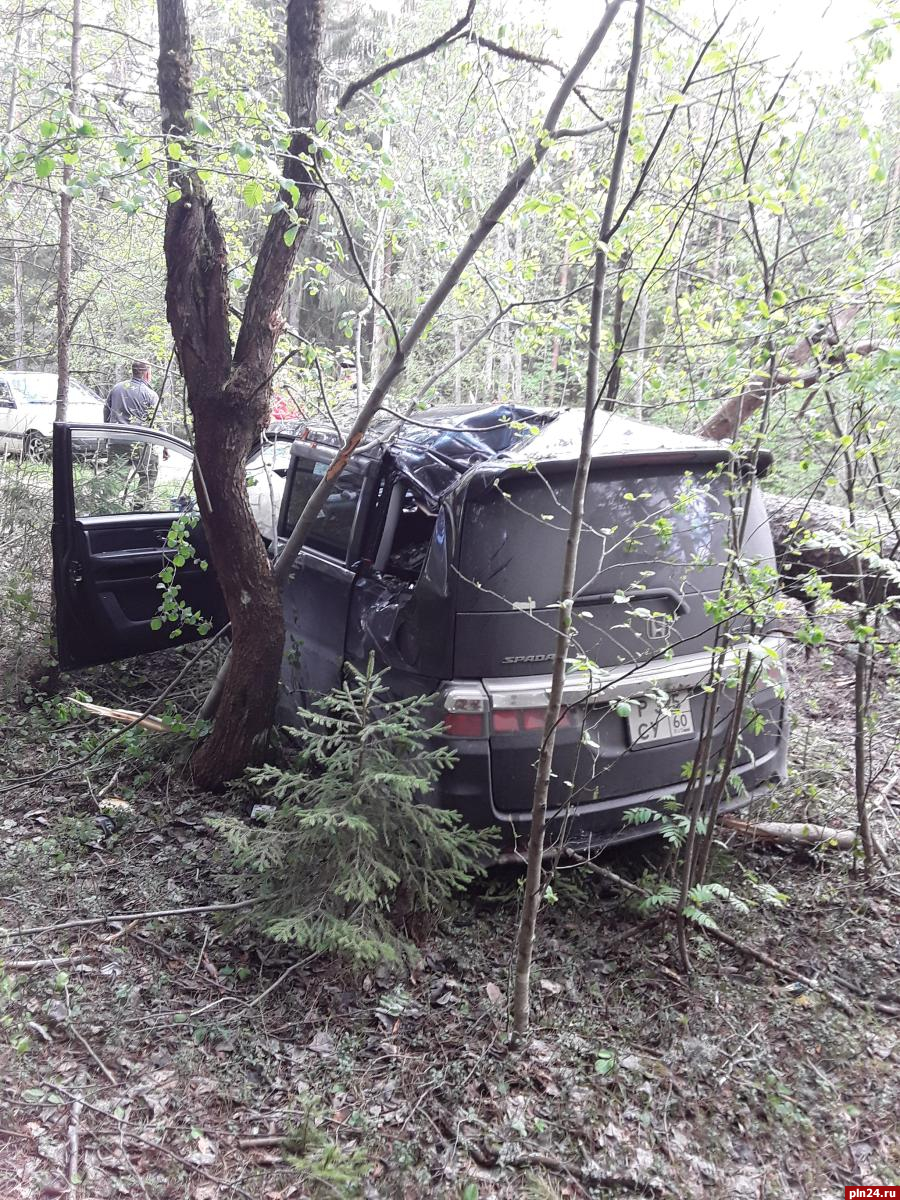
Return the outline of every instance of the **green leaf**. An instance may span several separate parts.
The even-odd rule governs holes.
[[[242,196],[245,203],[249,208],[253,208],[259,205],[263,202],[265,194],[263,186],[258,181],[254,180],[247,183],[243,189]]]
[[[180,188],[172,187],[166,193],[166,200],[170,203],[174,203],[182,198],[182,192]]]
[[[601,1051],[594,1063],[594,1067],[595,1073],[605,1076],[613,1071],[616,1065],[616,1057],[614,1051]]]
[[[296,225],[291,225],[285,232],[283,236],[284,243],[288,247],[292,247],[298,235],[299,227]]]
[[[193,127],[197,134],[204,137],[213,135],[213,129],[204,117],[200,114],[196,113],[192,113],[192,117]]]
[[[590,238],[584,237],[571,239],[568,248],[570,253],[574,255],[590,250],[593,244]]]
[[[182,147],[179,141],[174,141],[167,144],[167,153],[169,158],[176,161],[182,160],[183,154]]]
[[[55,159],[50,156],[39,157],[34,167],[38,179],[47,179],[51,175],[58,165]]]
[[[158,617],[153,617],[150,622],[151,629],[157,631],[161,629],[163,624],[162,620]]]
[[[395,184],[392,178],[384,172],[382,172],[379,178],[379,186],[386,191],[391,192],[395,189]]]

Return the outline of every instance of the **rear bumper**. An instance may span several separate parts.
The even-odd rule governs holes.
[[[629,775],[634,786],[625,793],[580,804],[567,803],[548,809],[547,846],[562,843],[585,851],[655,835],[659,827],[655,821],[636,826],[623,824],[626,811],[639,806],[658,811],[666,800],[683,798],[688,783],[677,777],[660,786],[642,787],[641,752],[630,757]],[[454,740],[457,757],[456,765],[441,778],[436,799],[442,807],[458,810],[467,823],[477,828],[494,828],[499,836],[499,854],[518,856],[528,839],[531,821],[531,796],[522,794],[514,811],[502,810],[496,806],[492,781],[491,746],[489,740]],[[785,702],[771,695],[767,706],[762,696],[757,697],[757,706],[768,708],[766,732],[755,738],[751,754],[732,769],[730,786],[720,811],[735,810],[784,781],[787,775],[788,721]],[[533,784],[537,741],[529,748],[522,747],[521,774]]]

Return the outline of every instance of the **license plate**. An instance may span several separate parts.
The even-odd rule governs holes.
[[[652,697],[640,697],[632,701],[628,721],[631,746],[645,746],[654,742],[674,740],[692,736],[695,731],[689,697],[685,694],[669,696],[665,704]]]

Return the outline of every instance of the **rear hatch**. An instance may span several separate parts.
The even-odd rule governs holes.
[[[575,652],[601,668],[647,661],[666,654],[693,654],[709,642],[710,623],[704,601],[721,587],[731,537],[734,479],[720,467],[663,461],[658,464],[598,466],[592,470],[587,491],[583,534],[579,550],[573,615]],[[467,491],[459,556],[454,674],[458,678],[501,678],[534,674],[549,669],[553,654],[574,467],[563,470],[517,470],[498,477],[475,478]]]
[[[715,631],[705,603],[719,594],[746,491],[722,463],[689,464],[666,457],[656,462],[596,464],[590,476],[576,577],[572,674],[566,697],[567,709],[558,733],[550,807],[614,804],[616,798],[680,791],[699,739],[704,695]],[[494,808],[515,814],[529,809],[554,649],[573,474],[572,464],[563,469],[532,468],[474,480],[466,496],[458,562],[454,677],[481,679],[488,698]],[[772,553],[764,509],[755,496],[749,523],[753,554],[767,560]],[[780,703],[771,708],[771,723],[745,740],[757,759],[766,757],[781,713]],[[714,752],[725,736],[730,702],[726,691],[713,740]],[[582,667],[589,664],[593,672],[587,685]]]

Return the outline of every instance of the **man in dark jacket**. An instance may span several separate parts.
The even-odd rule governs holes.
[[[147,425],[154,415],[159,399],[158,395],[150,386],[151,368],[149,362],[137,360],[132,363],[132,376],[130,380],[117,383],[110,392],[105,405],[104,418],[107,423],[120,424]]]
[[[135,360],[132,365],[132,379],[115,384],[105,403],[104,418],[107,424],[147,426],[153,418],[160,398],[150,386],[151,366],[145,360]],[[132,443],[110,439],[108,446],[109,463],[112,468],[116,464],[125,469],[124,492],[128,490],[130,483],[136,478],[137,487],[132,506],[135,511],[149,508],[159,469],[157,450],[150,442]]]

